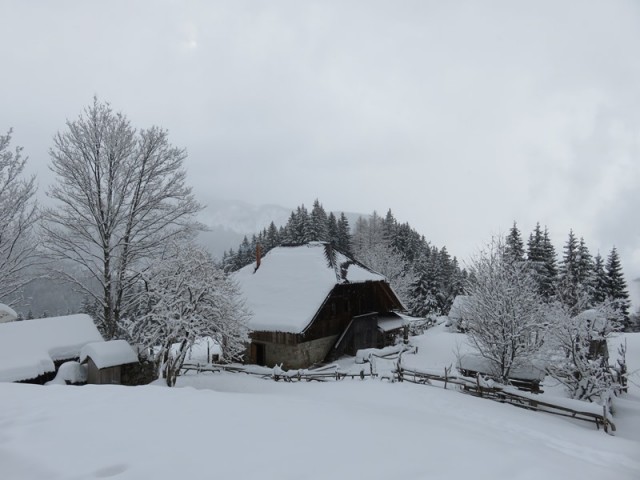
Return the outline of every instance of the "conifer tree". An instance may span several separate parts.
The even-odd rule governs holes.
[[[538,222],[533,232],[530,235],[527,244],[527,259],[530,265],[535,280],[538,286],[538,293],[546,298],[545,292],[547,284],[547,271],[545,261],[545,254],[544,235]]]
[[[342,212],[339,219],[337,223],[337,245],[338,249],[345,253],[350,255],[352,251],[352,240],[350,230],[350,226],[345,214]]]
[[[327,239],[333,246],[337,247],[339,242],[338,243],[339,238],[338,231],[338,225],[337,220],[333,212],[330,212],[327,219]]]
[[[328,232],[328,220],[327,215],[323,207],[317,198],[314,202],[311,213],[309,217],[308,228],[308,235],[309,241],[329,241]]]
[[[580,313],[579,311],[574,311],[574,309],[579,308],[579,301],[584,292],[583,289],[584,285],[580,284],[578,272],[579,254],[579,245],[574,233],[570,230],[568,238],[563,250],[563,258],[560,267],[557,293],[558,292],[561,298],[560,299],[570,310],[573,315]]]
[[[278,230],[275,225],[273,221],[269,225],[265,238],[265,252],[277,246],[280,242],[280,236]]]
[[[629,295],[623,273],[622,268],[617,249],[613,247],[607,259],[606,265],[607,283],[607,289],[608,297],[612,302],[615,309],[622,315],[625,328],[628,328],[630,324],[629,319]]]
[[[511,261],[518,262],[522,262],[525,260],[524,249],[524,245],[521,236],[520,232],[515,221],[508,235],[505,240],[505,257]]]
[[[586,286],[590,285],[592,279],[591,278],[593,274],[593,260],[583,237],[581,237],[578,245],[576,263],[576,277],[577,283]]]
[[[590,292],[591,294],[591,301],[592,305],[599,305],[606,301],[608,294],[608,277],[605,270],[604,260],[599,252],[594,258],[593,269],[593,274],[591,278]]]
[[[548,229],[545,227],[543,238],[544,270],[544,279],[541,288],[541,294],[544,298],[548,299],[554,296],[556,292],[556,286],[558,274],[557,265],[556,252],[549,235]]]

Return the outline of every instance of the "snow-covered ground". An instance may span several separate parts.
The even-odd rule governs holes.
[[[275,479],[493,479],[640,479],[640,388],[633,385],[629,395],[616,401],[618,435],[608,436],[591,424],[525,410],[435,387],[375,380],[343,380],[339,382],[283,383],[242,374],[212,373],[180,377],[177,389],[155,385],[140,387],[95,386],[73,387],[0,384],[0,479],[82,479],[114,477],[120,479],[173,479],[248,478]],[[413,360],[431,368],[444,368],[455,356],[452,348],[464,338],[437,327],[416,339],[420,350]],[[630,369],[640,369],[640,334],[628,335]]]

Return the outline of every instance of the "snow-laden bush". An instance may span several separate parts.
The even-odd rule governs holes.
[[[156,359],[159,375],[166,379],[168,385],[172,387],[188,353],[198,338],[210,337],[221,346],[223,358],[230,360],[238,360],[242,357],[248,337],[247,323],[249,314],[239,293],[237,285],[221,270],[215,266],[207,252],[192,245],[173,244],[167,249],[162,259],[142,274],[144,281],[144,289],[138,300],[140,317],[130,320],[129,331],[134,341],[151,349],[157,347]]]
[[[594,308],[586,310],[577,315],[571,316],[569,308],[559,303],[550,306],[550,313],[549,317],[552,322],[550,341],[554,348],[555,354],[548,363],[547,370],[550,375],[565,386],[571,398],[592,401],[606,401],[612,392],[616,381],[614,373],[610,367],[606,341],[619,327],[620,314],[609,304],[604,303]]]
[[[546,316],[545,303],[537,291],[537,285],[526,262],[514,261],[505,253],[505,245],[502,239],[496,238],[487,249],[479,254],[469,267],[470,274],[466,289],[468,296],[464,308],[460,308],[458,324],[465,326],[469,342],[479,355],[489,362],[492,375],[504,382],[508,380],[513,369],[530,366],[543,347],[548,324]]]

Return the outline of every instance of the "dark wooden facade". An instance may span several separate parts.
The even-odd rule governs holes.
[[[251,346],[248,352],[248,362],[260,365],[278,363],[298,368],[308,362],[313,363],[324,360],[326,356],[332,353],[338,342],[340,353],[355,354],[356,349],[378,347],[380,339],[377,333],[377,315],[403,309],[402,304],[385,281],[366,281],[368,282],[336,284],[316,313],[313,319],[302,333],[293,333],[266,331],[255,331],[251,333]],[[272,357],[272,361],[268,361],[268,350],[276,345],[294,348],[305,344],[314,345],[312,353],[308,354],[307,362],[301,359],[298,363],[289,360],[279,362]]]
[[[111,384],[121,385],[121,365],[118,365],[106,368],[99,369],[91,358],[88,356],[87,363],[87,384],[96,384],[100,385]]]

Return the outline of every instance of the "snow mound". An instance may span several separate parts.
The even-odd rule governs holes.
[[[62,364],[59,368],[55,378],[51,381],[48,382],[44,385],[66,385],[70,383],[72,384],[85,383],[87,379],[87,367],[75,361],[70,361]]]

